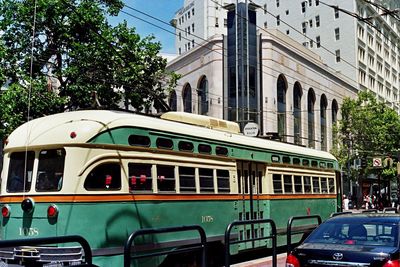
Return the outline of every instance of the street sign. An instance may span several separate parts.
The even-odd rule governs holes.
[[[381,158],[373,158],[373,167],[382,167],[382,162]]]

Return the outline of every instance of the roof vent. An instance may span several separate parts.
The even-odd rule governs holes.
[[[240,133],[240,128],[238,124],[234,122],[219,119],[202,115],[195,114],[183,112],[168,112],[161,115],[161,118],[167,120],[185,123],[193,125],[201,126],[212,129],[233,133]]]

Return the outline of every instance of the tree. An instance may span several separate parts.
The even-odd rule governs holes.
[[[376,155],[385,155],[390,152],[397,151],[400,147],[400,117],[395,111],[381,102],[377,102],[375,96],[370,92],[363,91],[359,93],[357,99],[352,99],[348,98],[344,99],[341,109],[342,119],[339,121],[334,130],[335,136],[333,153],[339,160],[343,166],[350,160],[362,157],[370,158]]]
[[[359,93],[357,99],[352,99],[348,98],[344,99],[341,109],[342,118],[334,128],[334,144],[332,152],[338,159],[342,166],[347,166],[357,158],[367,158],[367,167],[360,170],[364,173],[374,173],[379,177],[395,172],[386,170],[382,173],[382,169],[376,169],[372,168],[371,158],[376,157],[384,157],[395,151],[400,150],[400,117],[395,111],[387,106],[383,103],[377,101],[374,95],[370,92],[363,91]],[[349,176],[354,180],[358,179],[361,184],[361,176],[359,172],[348,169],[350,171]],[[359,198],[361,196],[359,191]]]
[[[29,112],[32,118],[60,111],[91,107],[93,103],[93,96],[95,92],[102,107],[111,109],[119,107],[121,101],[140,111],[148,109],[151,105],[160,106],[160,99],[164,99],[168,90],[176,85],[178,76],[165,70],[166,60],[158,55],[162,45],[154,40],[152,36],[142,38],[124,22],[112,27],[107,21],[107,16],[115,16],[121,11],[123,4],[121,0],[37,0],[35,6],[35,0],[0,0],[0,80],[8,84],[7,94],[0,98],[3,101],[18,102],[18,119],[21,124],[27,117],[28,104],[22,101],[19,94],[24,90],[31,92],[23,94],[37,96],[37,101],[31,101],[31,108],[37,108],[35,112]],[[2,111],[1,121],[3,125],[2,131],[7,134],[18,122],[9,123],[10,114],[6,114],[7,109]],[[41,103],[43,95],[48,97]],[[5,122],[10,128],[4,127]],[[8,103],[0,102],[2,106]]]

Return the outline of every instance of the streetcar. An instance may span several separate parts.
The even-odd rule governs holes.
[[[260,138],[243,136],[237,123],[199,115],[180,112],[168,112],[158,116],[147,116],[125,111],[95,110],[83,110],[56,114],[32,120],[17,128],[5,141],[0,200],[2,210],[0,239],[6,240],[26,238],[80,235],[89,242],[96,266],[122,266],[124,242],[131,233],[139,229],[189,225],[200,225],[205,230],[209,247],[221,258],[225,228],[234,220],[264,219],[269,218],[275,221],[278,229],[285,230],[289,216],[316,214],[326,218],[341,207],[339,166],[334,156],[326,152]],[[71,265],[81,257],[74,246],[66,246],[55,254],[38,248],[31,254],[22,256],[19,248],[0,249],[0,260],[7,263],[24,263],[29,255],[50,262],[59,262]],[[193,237],[182,234],[175,234],[153,239],[154,243],[171,242],[183,246]],[[246,239],[250,234],[250,229],[237,229],[238,239]],[[259,237],[265,235],[268,229],[259,224],[254,230]],[[237,245],[237,253],[248,250],[247,243]],[[157,264],[162,264],[165,258],[159,257]],[[284,244],[286,238],[279,238],[280,245]]]

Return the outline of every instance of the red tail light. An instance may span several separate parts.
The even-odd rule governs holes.
[[[382,267],[400,267],[400,260],[390,260]]]
[[[286,263],[286,267],[300,267],[300,263],[298,259],[292,254],[290,254],[287,256]]]
[[[57,206],[53,204],[49,206],[47,210],[47,214],[49,218],[52,218],[57,217],[59,211],[58,210]]]
[[[8,205],[4,205],[1,210],[2,212],[3,219],[4,218],[8,218],[10,215],[10,211],[11,213],[10,207]]]

